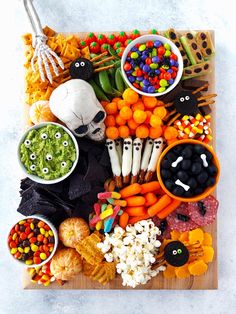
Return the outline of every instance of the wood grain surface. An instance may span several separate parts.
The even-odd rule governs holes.
[[[190,276],[188,279],[165,279],[161,273],[154,278],[153,278],[145,285],[140,285],[134,289],[129,287],[123,287],[121,277],[117,275],[115,279],[105,286],[102,285],[90,279],[82,274],[78,275],[75,279],[68,282],[61,286],[55,283],[52,284],[46,287],[31,282],[30,278],[26,270],[23,271],[23,289],[57,289],[64,290],[71,289],[110,290],[122,289],[129,290],[127,289],[136,290],[156,290],[160,289],[171,290],[199,290],[218,289],[218,274],[217,251],[217,220],[213,224],[203,229],[211,234],[213,239],[213,247],[215,251],[214,259],[212,263],[208,264],[208,270],[205,275],[197,277]],[[213,71],[206,76],[202,77],[205,80],[209,81],[210,85],[208,93],[215,93],[215,62],[214,57],[211,59]],[[212,116],[213,142],[213,146],[215,149],[216,137],[216,127],[215,123],[216,107],[215,103],[212,108]],[[25,121],[28,121],[28,111],[26,105],[24,109],[25,114],[24,115]],[[76,33],[81,39],[88,33]],[[214,43],[214,31],[210,30],[212,37]],[[112,32],[104,32],[106,35]],[[178,31],[181,33],[187,31]],[[144,35],[147,32],[143,32]]]

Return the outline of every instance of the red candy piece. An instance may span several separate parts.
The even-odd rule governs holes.
[[[111,35],[108,35],[107,39],[107,43],[111,45],[112,46],[116,43],[117,39],[115,35],[113,34],[109,34]]]
[[[118,40],[122,43],[126,43],[125,42],[127,39],[127,34],[123,31],[121,31],[118,36]]]
[[[157,51],[158,51],[158,54],[163,55],[165,54],[166,49],[162,46],[160,46]]]
[[[108,51],[108,44],[104,43],[105,44],[102,44],[100,48],[101,48],[101,52],[105,52]]]
[[[101,45],[107,42],[107,39],[105,35],[103,34],[99,34],[97,37],[97,41],[99,45]]]
[[[146,41],[146,47],[148,48],[152,48],[153,46],[153,42],[152,41],[148,41],[147,43]]]
[[[127,39],[125,42],[125,46],[126,46],[133,41],[131,40],[133,39]]]
[[[171,79],[171,74],[168,72],[167,71],[164,75],[164,79],[168,81],[169,80]]]
[[[89,46],[90,52],[95,53],[101,52],[100,51],[100,46],[97,42],[93,41]]]
[[[170,59],[174,59],[176,62],[178,59],[177,54],[176,56],[173,52],[172,54],[171,52]]]
[[[146,58],[145,62],[148,66],[149,65],[152,63],[152,59],[148,57],[149,58]]]

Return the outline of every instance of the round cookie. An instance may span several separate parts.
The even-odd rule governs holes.
[[[92,62],[85,58],[76,58],[71,64],[69,70],[72,79],[81,79],[87,81],[91,79],[94,73],[93,66]]]
[[[172,241],[165,246],[164,251],[164,256],[167,263],[175,267],[179,267],[182,266],[188,262],[189,256],[189,252],[182,242],[178,241]]]

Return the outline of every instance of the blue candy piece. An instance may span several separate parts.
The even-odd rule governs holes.
[[[135,46],[131,48],[131,51],[134,52],[138,51],[138,48]]]
[[[142,61],[145,61],[146,60],[148,56],[146,55],[142,55],[141,58]]]
[[[133,76],[128,76],[128,80],[132,83],[137,79]]]
[[[126,61],[129,62],[132,60],[130,57],[127,57]]]
[[[170,79],[169,81],[168,79],[168,82],[170,85],[174,83],[174,79]]]
[[[162,45],[162,42],[158,40],[154,41],[154,47],[158,48],[159,47]]]
[[[153,58],[152,56],[152,62],[155,63],[159,63],[160,59],[158,56],[154,56]]]
[[[155,90],[154,86],[149,86],[147,90],[149,94],[150,93],[154,93],[155,91]]]
[[[173,70],[172,69],[168,69],[167,72],[171,74],[173,73]]]
[[[146,50],[142,52],[142,55],[149,56],[149,52],[150,51]]]
[[[150,71],[150,68],[146,63],[143,67],[143,71],[147,73]]]
[[[170,60],[170,64],[171,66],[175,66],[175,60],[171,59]]]
[[[158,69],[156,69],[155,72],[156,75],[159,75],[160,74],[160,70]]]
[[[142,81],[143,80],[143,76],[139,76],[138,78],[137,76],[137,81]]]
[[[150,84],[149,80],[145,79],[144,78],[143,83],[145,86],[149,86]]]
[[[175,65],[177,68],[179,65],[179,64],[176,60]]]
[[[110,218],[105,219],[104,222],[104,233],[109,233],[111,231],[113,223],[114,223],[114,218],[108,217]]]
[[[126,74],[131,74],[133,71],[133,69],[132,69],[128,71],[126,71]]]
[[[143,93],[144,92],[148,92],[148,86],[145,86],[145,84],[142,88]]]

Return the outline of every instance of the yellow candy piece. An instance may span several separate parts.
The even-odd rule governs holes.
[[[26,221],[24,220],[21,221],[17,224],[21,225],[25,224]]]
[[[32,246],[31,244],[31,250],[34,252],[38,251],[38,249],[39,249],[37,245],[33,244]]]
[[[18,250],[21,254],[22,253],[24,252],[23,248],[19,247],[18,246]]]
[[[34,224],[32,222],[30,225],[30,229],[33,230],[34,230]]]
[[[25,247],[24,249],[24,253],[28,253],[30,251],[30,247]]]
[[[16,253],[17,253],[17,248],[12,248],[10,252],[11,252],[12,255]]]
[[[98,221],[96,225],[96,230],[98,231],[102,228],[103,222],[102,221]]]
[[[103,220],[108,217],[112,215],[113,213],[113,208],[108,208],[107,206],[107,209],[103,212],[100,214],[100,219]]]
[[[26,260],[25,264],[28,265],[32,265],[33,264],[33,260]]]
[[[46,231],[45,230],[44,228],[40,228],[40,232],[43,236],[44,235]]]
[[[47,255],[44,253],[40,253],[40,257],[42,260],[46,260],[47,259]]]

